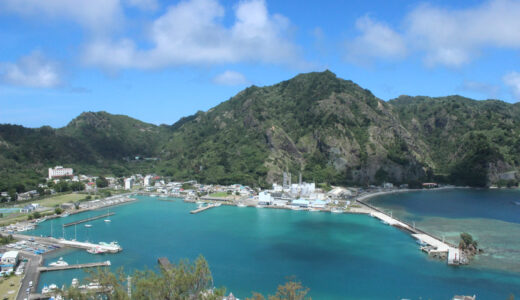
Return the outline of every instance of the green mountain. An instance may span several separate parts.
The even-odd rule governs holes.
[[[457,96],[436,98],[403,96],[387,102],[383,101],[351,81],[341,79],[329,71],[303,74],[273,86],[261,87],[251,86],[230,99],[211,109],[182,119],[170,126],[147,124],[126,116],[112,115],[105,112],[83,113],[65,127],[57,129],[46,127],[31,129],[13,125],[0,125],[0,176],[3,180],[4,189],[22,178],[30,186],[52,165],[70,165],[80,172],[122,175],[134,172],[154,172],[180,179],[194,179],[209,183],[240,183],[265,186],[272,182],[280,182],[283,171],[288,171],[296,176],[301,171],[304,179],[337,184],[352,184],[363,185],[385,182],[403,183],[433,180],[481,186],[505,180],[515,181],[520,158],[520,106],[499,101],[477,101]],[[135,156],[159,158],[156,160],[135,160]]]

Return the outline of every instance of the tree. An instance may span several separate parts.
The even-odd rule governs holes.
[[[41,217],[41,213],[36,211],[32,213],[32,215],[34,219],[37,219]]]
[[[63,211],[63,209],[59,207],[56,207],[55,209],[55,213],[58,215],[60,215]]]
[[[225,289],[214,289],[212,276],[207,261],[200,255],[193,264],[188,261],[182,261],[177,264],[167,268],[162,268],[158,273],[150,270],[144,271],[135,271],[132,277],[132,299],[185,299],[220,300],[224,296]],[[89,275],[88,281],[97,281],[103,287],[109,288],[110,292],[105,293],[104,298],[109,299],[125,300],[129,299],[127,292],[127,277],[121,268],[114,274],[107,268],[92,271],[88,271]],[[83,297],[78,294],[77,288],[69,288],[65,293],[65,299],[91,299],[87,296]]]
[[[72,182],[70,185],[71,190],[74,191],[81,191],[85,189],[85,185],[83,183],[76,181],[78,182]]]
[[[10,189],[8,193],[10,198],[10,201],[16,201],[18,199],[18,195],[16,191],[17,190],[11,189]]]
[[[55,185],[54,188],[56,192],[66,192],[70,190],[70,188],[69,184],[65,181],[61,181]]]
[[[105,177],[101,176],[96,179],[96,186],[99,188],[103,188],[107,187],[109,183],[108,184],[108,180]]]
[[[311,300],[311,298],[306,296],[310,289],[302,286],[301,282],[293,280],[294,279],[289,279],[289,281],[283,285],[278,285],[277,292],[273,295],[268,296],[268,300],[302,300],[306,299]],[[257,293],[253,293],[252,298],[245,298],[248,300],[263,300],[266,298],[261,294]]]
[[[478,244],[479,243],[475,240],[473,238],[471,234],[463,232],[463,233],[460,234],[461,241],[459,244],[459,248],[464,249],[468,249],[466,248],[472,247],[475,249],[477,248]]]

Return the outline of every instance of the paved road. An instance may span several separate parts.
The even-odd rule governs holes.
[[[39,273],[37,269],[40,265],[42,261],[42,256],[33,254],[26,252],[20,252],[22,257],[29,259],[25,267],[25,273],[17,299],[17,300],[21,300],[28,299],[29,295],[26,291],[29,286],[29,282],[32,281],[33,285],[31,289],[31,293],[35,293],[37,288],[37,284],[39,277]]]

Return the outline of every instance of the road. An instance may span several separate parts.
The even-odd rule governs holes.
[[[28,299],[29,295],[26,291],[29,286],[29,282],[33,281],[33,286],[30,291],[31,293],[35,293],[37,289],[37,284],[39,277],[38,267],[41,265],[43,259],[42,256],[20,251],[21,255],[21,259],[26,257],[28,260],[25,267],[25,272],[24,277],[22,281],[20,290],[18,294],[17,300],[21,300]]]

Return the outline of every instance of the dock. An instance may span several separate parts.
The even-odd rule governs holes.
[[[72,226],[83,223],[89,222],[94,220],[111,216],[115,214],[116,213],[110,212],[112,213],[107,213],[105,214],[92,217],[91,217],[77,221],[64,224],[63,223],[63,227],[67,227]]]
[[[110,261],[106,261],[102,262],[98,262],[81,264],[77,264],[65,266],[58,266],[38,267],[38,272],[58,271],[61,270],[77,269],[90,268],[106,266],[110,266],[111,265]]]
[[[212,208],[220,206],[219,204],[211,204],[209,205],[195,209],[195,210],[190,211],[190,214],[196,214]]]
[[[88,250],[91,249],[95,248],[103,251],[109,253],[117,253],[121,251],[122,251],[122,249],[119,245],[103,244],[97,244],[86,242],[82,242],[66,240],[60,239],[61,240],[57,240],[59,244],[70,247],[84,249]]]

